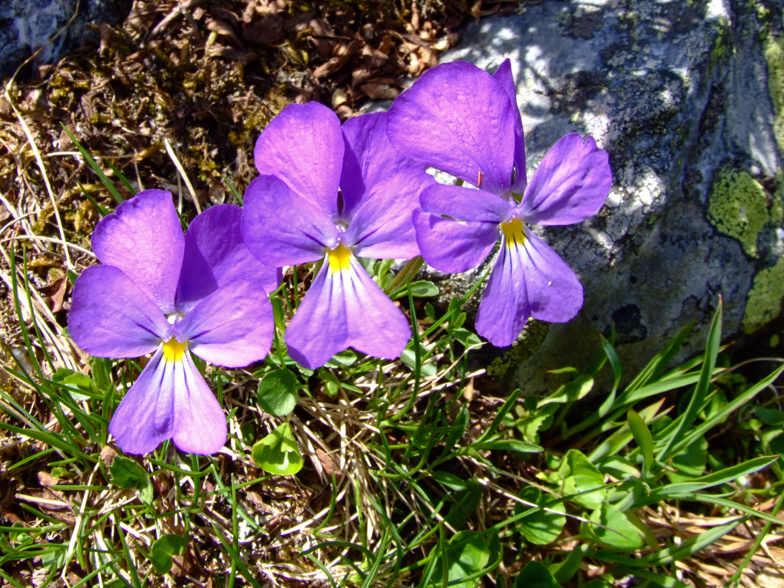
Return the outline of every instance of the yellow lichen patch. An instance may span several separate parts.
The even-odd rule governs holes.
[[[330,270],[334,273],[337,273],[348,269],[350,267],[351,251],[342,244],[341,243],[338,247],[332,250],[328,251],[328,258]]]
[[[780,259],[776,264],[758,272],[754,278],[753,284],[747,295],[747,302],[742,324],[745,333],[751,334],[780,315],[782,299],[784,298],[784,259]]]
[[[770,219],[767,202],[768,198],[765,188],[746,171],[724,167],[719,172],[712,185],[708,201],[708,220],[722,233],[738,240],[747,254],[752,257],[757,257],[757,236]]]
[[[174,338],[172,338],[163,344],[163,354],[165,362],[173,362],[180,361],[184,356],[187,344],[179,341]]]
[[[525,243],[524,227],[522,222],[518,219],[513,219],[500,225],[505,239],[505,243],[508,248],[512,248],[515,245],[523,246]]]

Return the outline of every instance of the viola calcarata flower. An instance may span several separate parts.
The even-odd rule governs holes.
[[[69,332],[77,345],[95,357],[133,358],[152,353],[152,357],[122,400],[108,427],[121,449],[130,454],[148,453],[170,438],[180,450],[197,454],[214,454],[224,445],[227,433],[226,418],[218,402],[195,365],[191,354],[222,367],[242,367],[264,358],[270,349],[273,332],[272,308],[266,293],[278,287],[280,271],[262,265],[244,246],[240,232],[241,209],[231,205],[214,206],[194,219],[185,237],[169,191],[147,190],[124,202],[99,222],[92,236],[92,248],[101,264],[86,269],[76,281],[68,322]]]
[[[438,184],[425,188],[420,197],[421,210],[414,212],[417,240],[424,260],[436,269],[453,274],[477,267],[490,253],[500,238],[500,251],[475,318],[477,332],[497,347],[512,345],[530,317],[553,323],[567,322],[576,316],[583,303],[583,289],[576,275],[566,262],[529,228],[533,225],[566,225],[580,222],[597,213],[609,193],[613,181],[606,151],[599,149],[593,139],[574,133],[564,136],[550,149],[527,184],[523,130],[510,63],[507,59],[493,76],[466,62],[446,63],[429,70],[395,101],[389,111],[388,132],[393,146],[404,155],[459,179],[475,188]]]
[[[245,194],[241,232],[249,249],[266,265],[282,267],[324,260],[319,271],[288,326],[285,339],[292,359],[312,370],[326,363],[333,355],[349,347],[372,356],[387,359],[399,357],[412,333],[407,318],[366,273],[357,256],[375,259],[409,259],[419,254],[411,218],[422,189],[433,181],[422,166],[403,157],[390,146],[386,134],[386,113],[373,113],[350,119],[342,127],[336,115],[322,104],[290,104],[266,127],[256,143],[254,157],[260,176],[251,183]]]

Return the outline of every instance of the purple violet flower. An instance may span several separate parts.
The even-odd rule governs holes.
[[[264,129],[255,146],[255,163],[261,175],[250,184],[245,195],[241,232],[249,249],[265,264],[280,267],[322,260],[323,265],[291,321],[285,336],[291,357],[308,369],[315,369],[349,346],[369,355],[387,359],[399,357],[412,333],[407,318],[366,273],[356,256],[372,258],[405,259],[419,255],[411,217],[421,190],[433,181],[422,166],[400,156],[386,138],[386,113],[367,114],[347,121],[342,127],[336,115],[322,104],[289,105]]]
[[[264,358],[270,349],[273,331],[272,308],[266,293],[277,287],[281,272],[261,265],[244,246],[240,232],[241,209],[230,205],[214,206],[195,218],[185,237],[169,191],[146,190],[119,205],[114,213],[100,220],[92,236],[92,248],[102,265],[87,268],[76,282],[68,322],[71,337],[82,349],[97,357],[130,358],[154,354],[115,412],[108,428],[122,450],[133,455],[153,451],[160,443],[172,437],[179,450],[199,454],[216,453],[225,443],[227,432],[225,414],[192,360],[191,353],[211,363],[226,367],[241,367]],[[253,275],[257,282],[243,278]]]
[[[530,317],[554,323],[567,322],[577,314],[583,303],[583,289],[575,273],[549,246],[530,230],[529,225],[566,225],[580,222],[597,213],[611,189],[612,177],[607,153],[597,147],[591,136],[585,139],[575,133],[564,136],[549,150],[527,185],[523,130],[510,63],[507,59],[493,76],[466,62],[446,63],[429,70],[393,103],[388,116],[389,141],[405,156],[448,173],[479,189],[436,184],[421,192],[421,210],[414,212],[417,239],[423,258],[436,269],[450,273],[464,272],[481,264],[500,237],[500,251],[477,314],[476,331],[497,347],[512,345]]]

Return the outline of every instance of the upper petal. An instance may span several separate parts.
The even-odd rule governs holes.
[[[498,224],[494,222],[461,222],[451,219],[446,219],[436,215],[415,211],[413,217],[418,243],[422,256],[426,262],[437,270],[448,273],[460,273],[478,266],[491,251],[499,236]]]
[[[517,104],[516,87],[511,66],[511,60],[507,58],[496,71],[493,76],[504,89],[507,93],[511,102],[515,107],[517,114],[514,127],[515,139],[514,160],[516,171],[516,176],[515,181],[511,188],[511,191],[519,194],[523,193],[526,186],[526,166],[524,137],[522,121]]]
[[[387,113],[379,112],[362,115],[350,119],[342,126],[345,142],[345,149],[340,186],[343,199],[343,207],[341,218],[348,224],[359,206],[366,204],[369,200],[380,199],[387,203],[399,198],[411,199],[416,197],[423,186],[434,182],[433,177],[426,173],[426,166],[405,157],[392,147],[387,135]]]
[[[572,269],[548,246],[526,227],[524,244],[510,243],[503,239],[498,259],[491,275],[477,314],[476,326],[477,332],[495,346],[504,347],[513,344],[530,317],[550,322],[561,323],[573,319],[583,304],[583,289]]]
[[[429,166],[439,169],[496,194],[504,194],[510,190],[515,156],[515,127],[519,114],[503,86],[489,74],[467,62],[453,62],[440,65],[426,72],[406,91],[396,99],[389,112],[388,133],[393,146],[403,154]]]
[[[314,369],[324,364],[336,353],[350,347],[372,356],[387,359],[397,358],[405,347],[411,334],[411,329],[404,315],[370,278],[355,257],[351,256],[349,265],[340,270],[333,270],[327,260],[300,305],[286,333],[286,341],[291,357],[303,366]]]
[[[146,190],[119,205],[114,213],[106,216],[97,225],[92,236],[92,248],[101,263],[120,268],[129,277],[157,304],[165,315],[174,311],[175,295],[182,265],[184,242],[183,232],[169,192],[158,190]]]
[[[212,364],[227,367],[243,367],[266,357],[271,346],[274,324],[271,304],[263,287],[258,283],[243,279],[238,279],[224,285],[202,300],[176,325],[176,334],[179,341],[188,341],[191,352]]]
[[[257,141],[254,152],[255,165],[261,175],[273,175],[283,180],[292,190],[321,208],[331,219],[336,220],[338,216],[338,191],[343,159],[344,147],[343,136],[339,120],[334,112],[325,106],[316,102],[304,104],[289,104],[266,127]]]
[[[109,425],[109,431],[115,439],[119,447],[127,454],[143,454],[153,451],[161,443],[172,437],[175,423],[174,398],[175,378],[171,363],[163,361],[162,346],[157,351],[123,399],[114,414]]]
[[[174,429],[172,437],[175,444],[181,451],[201,455],[215,454],[225,445],[227,434],[226,416],[220,405],[195,365],[189,354],[185,353],[181,361],[174,362],[175,381],[174,398]]]
[[[68,321],[69,333],[77,345],[92,355],[101,357],[122,358],[136,357],[150,353],[158,347],[160,341],[168,338],[171,327],[158,306],[121,270],[112,266],[94,266],[86,269],[76,281]]]
[[[191,224],[185,237],[184,260],[177,293],[177,308],[180,313],[187,313],[196,303],[224,285],[240,277],[258,281],[268,293],[274,291],[280,283],[280,270],[263,264],[257,260],[246,246],[241,234],[241,225],[242,211],[239,207],[227,204],[212,207],[196,217]]]
[[[322,257],[325,250],[333,247],[337,244],[339,232],[334,223],[320,208],[296,194],[281,180],[272,176],[262,176],[253,180],[246,190],[241,226],[242,235],[248,248],[262,263],[275,267],[280,267],[314,261]]]
[[[541,225],[565,225],[580,222],[595,214],[603,204],[612,186],[612,176],[607,152],[598,148],[592,137],[582,138],[577,132],[562,137],[547,153],[537,168],[525,192],[520,208],[525,222]]]

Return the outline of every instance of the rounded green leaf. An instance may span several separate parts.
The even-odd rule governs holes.
[[[166,534],[161,537],[152,544],[150,555],[154,569],[157,574],[164,574],[169,572],[172,567],[172,555],[178,555],[183,553],[186,547],[188,542],[187,538],[174,534]]]
[[[274,475],[293,475],[300,471],[303,465],[303,459],[300,453],[295,439],[288,423],[283,423],[252,447],[252,459],[263,470]]]
[[[593,512],[589,518],[591,523],[583,523],[583,535],[588,539],[607,547],[628,550],[640,549],[643,545],[643,540],[638,530],[628,519],[624,513],[614,506],[604,502],[601,507]]]
[[[556,540],[562,531],[566,521],[565,517],[549,511],[564,513],[565,509],[561,503],[551,505],[546,508],[549,510],[535,510],[525,505],[518,503],[515,507],[515,515],[528,511],[533,511],[529,515],[519,521],[518,529],[525,539],[531,543],[539,545],[546,545]],[[542,494],[541,490],[532,486],[525,486],[518,496],[527,502],[535,504],[540,507],[551,501],[550,497]]]
[[[564,495],[573,495],[568,499],[589,509],[599,508],[605,500],[606,492],[604,485],[604,477],[594,465],[579,450],[571,449],[564,455],[558,470],[558,474],[564,481],[562,490]]]
[[[135,488],[141,500],[146,504],[151,504],[153,499],[153,488],[148,475],[145,469],[137,463],[131,459],[120,456],[114,458],[109,469],[113,483],[120,488]]]
[[[561,586],[553,577],[547,566],[537,561],[529,561],[520,572],[516,578],[512,588],[561,588]]]
[[[446,546],[445,552],[439,555],[439,560],[436,564],[433,579],[436,586],[444,584],[443,571],[446,566],[448,576],[448,581],[450,588],[473,588],[479,584],[480,578],[466,579],[483,571],[486,567],[490,560],[492,548],[481,534],[473,531],[461,531],[454,535]],[[443,559],[447,560],[444,567]]]
[[[279,368],[268,373],[259,381],[258,390],[258,402],[262,409],[269,414],[278,417],[286,416],[292,412],[296,406],[298,397],[297,392],[299,384],[295,375],[289,370],[285,368]]]

